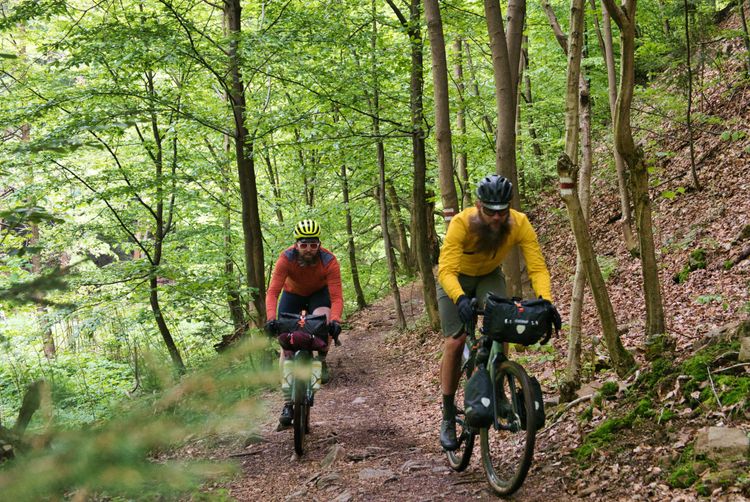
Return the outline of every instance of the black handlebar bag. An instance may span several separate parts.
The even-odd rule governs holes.
[[[559,333],[561,326],[561,318],[553,304],[549,301],[544,299],[522,300],[516,298],[508,299],[489,293],[485,303],[483,333],[489,336],[496,341],[514,343],[527,346],[540,342],[544,344],[548,342],[553,333],[553,329]]]
[[[328,335],[326,315],[310,316],[301,316],[296,314],[280,313],[278,319],[278,323],[279,331],[278,340],[282,348],[286,350],[325,350],[328,345]]]

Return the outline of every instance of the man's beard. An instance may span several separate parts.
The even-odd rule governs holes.
[[[478,236],[476,252],[483,253],[488,253],[497,251],[503,244],[509,235],[511,223],[509,217],[501,222],[497,230],[493,228],[491,224],[484,222],[478,214],[470,219],[469,224],[469,228],[471,232]]]
[[[317,257],[317,254],[306,256],[299,252],[298,255],[298,261],[300,265],[305,266],[310,266],[314,264]]]

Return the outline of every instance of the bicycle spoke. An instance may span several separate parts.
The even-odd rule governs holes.
[[[507,495],[516,491],[524,481],[532,460],[536,432],[535,423],[526,423],[525,417],[530,415],[529,408],[533,403],[529,379],[524,370],[516,362],[506,361],[499,365],[495,376],[496,392],[495,398],[496,420],[494,425],[481,431],[482,460],[489,483],[498,494]]]

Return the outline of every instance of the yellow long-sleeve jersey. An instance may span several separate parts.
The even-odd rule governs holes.
[[[511,226],[510,234],[503,244],[493,252],[477,252],[478,237],[469,231],[469,222],[477,213],[477,208],[473,206],[464,210],[454,217],[450,223],[440,252],[438,278],[440,285],[454,302],[464,293],[458,281],[458,275],[479,276],[488,274],[501,264],[515,243],[519,245],[526,261],[528,274],[536,295],[552,301],[551,288],[551,279],[534,230],[525,214],[511,209],[509,215]]]

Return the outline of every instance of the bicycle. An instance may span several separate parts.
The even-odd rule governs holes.
[[[482,336],[478,339],[474,338],[477,316],[484,316],[485,312],[476,308],[476,298],[473,302],[475,315],[473,324],[466,326],[467,337],[462,361],[461,375],[456,396],[457,413],[456,419],[458,450],[446,451],[450,467],[458,472],[465,470],[469,464],[477,435],[479,434],[483,468],[488,481],[494,492],[503,496],[509,495],[518,490],[525,480],[533,459],[538,420],[537,410],[543,410],[543,404],[532,386],[532,380],[520,364],[507,358],[503,350],[503,339],[484,332],[484,327],[480,329]],[[492,405],[494,417],[491,426],[477,430],[466,423],[463,405],[465,384],[479,365],[486,365],[493,386]]]
[[[300,315],[285,313],[279,314],[279,332],[278,339],[282,349],[293,352],[293,356],[289,359],[285,359],[283,366],[282,391],[290,392],[290,397],[293,407],[293,416],[292,425],[294,433],[294,448],[297,455],[302,456],[304,452],[306,435],[310,433],[310,409],[314,403],[315,392],[319,389],[322,382],[322,362],[319,357],[313,356],[313,351],[319,351],[326,348],[328,343],[328,333],[327,320],[325,315],[308,316],[304,311]],[[334,338],[336,345],[340,345],[338,338]]]

